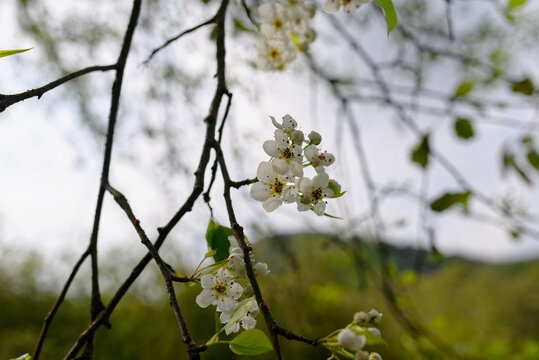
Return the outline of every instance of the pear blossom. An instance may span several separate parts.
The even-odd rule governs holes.
[[[299,184],[300,191],[303,193],[297,203],[298,211],[305,211],[310,210],[311,203],[313,206],[313,210],[318,216],[322,216],[325,212],[326,204],[324,201],[325,198],[333,196],[333,191],[327,187],[329,182],[329,176],[325,173],[320,173],[313,178],[312,180],[306,177],[302,178]]]
[[[286,14],[286,9],[283,5],[278,3],[273,5],[265,3],[260,5],[258,9],[262,20],[260,28],[262,35],[267,38],[271,38],[277,35],[285,36],[289,26],[289,23]]]
[[[358,8],[362,5],[370,2],[372,0],[327,0],[323,5],[323,10],[327,13],[335,13],[339,11],[342,5],[343,9],[346,13],[350,13]]]
[[[311,131],[308,136],[308,137],[312,144],[317,145],[318,145],[321,143],[322,139],[321,135],[318,133],[314,131]]]
[[[211,305],[216,305],[218,310],[224,312],[232,312],[236,306],[237,301],[241,296],[243,292],[243,289],[240,284],[236,283],[232,274],[226,269],[220,268],[215,276],[211,274],[207,274],[201,277],[201,284],[203,291],[197,296],[195,301],[200,307],[205,308]]]
[[[369,356],[369,360],[383,360],[380,354],[376,353],[377,352],[372,352]]]
[[[259,181],[251,186],[250,195],[255,200],[263,203],[263,207],[267,212],[271,212],[278,208],[285,200],[290,202],[289,196],[293,196],[293,194],[290,190],[291,185],[286,185],[289,180],[291,180],[291,177],[286,175],[280,175],[275,172],[270,162],[261,162],[258,168],[257,177]],[[285,197],[283,200],[283,193]]]
[[[258,276],[262,277],[267,276],[270,272],[270,271],[267,264],[262,262],[258,262],[255,266],[255,272]]]
[[[240,331],[240,326],[247,330],[253,329],[256,325],[256,321],[255,317],[258,315],[259,309],[257,304],[254,300],[250,306],[246,315],[228,328],[224,330],[227,335]],[[231,313],[221,312],[220,319],[221,323],[225,324],[229,322],[233,313],[232,311]],[[236,308],[240,307],[247,301],[251,301],[250,299],[246,299],[236,305]]]
[[[339,344],[349,351],[354,352],[361,350],[365,346],[366,342],[366,337],[363,335],[358,335],[349,329],[342,329],[338,335],[337,340]]]
[[[279,129],[275,131],[275,140],[268,140],[264,142],[263,147],[264,151],[270,156],[275,158],[272,165],[274,171],[281,175],[285,175],[290,172],[296,176],[303,176],[303,167],[301,166],[302,156],[302,149],[300,145],[293,144],[288,146],[289,141],[286,136],[283,130]]]
[[[318,173],[323,171],[323,166],[329,166],[334,163],[336,157],[332,154],[327,152],[320,153],[316,146],[311,145],[306,147],[304,153],[307,160],[308,160]]]
[[[296,58],[296,52],[293,44],[285,38],[279,38],[275,37],[270,39],[262,39],[257,41],[255,45],[258,53],[256,64],[261,69],[266,71],[279,70],[283,69]]]

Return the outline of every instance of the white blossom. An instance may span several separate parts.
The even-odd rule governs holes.
[[[311,180],[311,179],[304,177],[299,183],[299,188],[303,195],[297,203],[298,211],[305,211],[310,209],[310,205],[313,205],[313,210],[318,216],[322,216],[325,211],[326,205],[324,201],[325,198],[333,196],[333,191],[327,187],[329,180],[329,176],[325,173],[320,173]]]
[[[366,337],[363,335],[358,335],[349,329],[344,329],[339,332],[337,339],[339,344],[349,351],[354,352],[361,350],[365,346],[366,342]]]
[[[256,321],[255,317],[258,315],[259,309],[257,304],[254,300],[248,310],[247,314],[242,318],[225,330],[226,334],[234,333],[239,331],[240,326],[247,330],[253,329],[256,325]],[[231,313],[221,312],[220,319],[221,323],[225,324],[229,322],[233,313],[232,311]],[[246,299],[236,305],[236,309],[243,305],[247,301],[251,301],[250,299]]]
[[[275,37],[270,39],[260,39],[255,43],[258,55],[256,62],[256,66],[266,71],[282,70],[296,58],[296,52],[293,44],[285,38],[279,38]]]
[[[282,194],[285,189],[286,184],[290,179],[290,177],[277,174],[273,169],[271,162],[261,162],[258,168],[257,175],[259,181],[251,186],[250,195],[255,200],[263,203],[263,207],[266,211],[271,212],[278,208],[283,202]]]
[[[270,271],[267,264],[262,262],[258,262],[255,266],[255,272],[258,276],[262,277],[267,276],[270,272]]]
[[[380,354],[376,353],[377,352],[372,352],[369,356],[369,360],[383,360]]]
[[[219,311],[226,312],[232,312],[236,306],[236,302],[241,296],[243,292],[243,289],[240,284],[236,283],[232,274],[226,269],[220,268],[215,276],[211,274],[207,274],[201,277],[201,285],[203,290],[196,298],[196,302],[200,307],[205,308],[211,305],[216,305]]]
[[[360,350],[355,353],[355,360],[369,360],[369,352],[361,350]]]
[[[381,332],[378,328],[372,327],[368,327],[370,328],[366,329],[374,335],[380,337],[382,337]]]
[[[353,318],[354,322],[360,325],[366,325],[369,321],[369,316],[366,312],[362,311],[355,313]]]

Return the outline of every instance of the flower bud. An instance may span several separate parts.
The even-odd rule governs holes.
[[[292,142],[297,145],[302,145],[302,144],[304,140],[304,133],[300,130],[294,130],[291,135]]]
[[[311,131],[308,136],[309,140],[315,145],[319,145],[321,143],[322,139],[321,135],[318,133],[314,131]]]
[[[263,277],[269,274],[270,272],[269,268],[268,270],[268,266],[266,263],[258,262],[255,266],[255,271],[259,277],[260,276]]]
[[[355,356],[355,360],[369,360],[369,352],[361,350],[357,352],[356,352]]]
[[[344,329],[340,331],[340,332],[337,338],[338,343],[348,350],[355,352],[362,349],[365,345],[366,341],[366,337],[363,335],[358,335],[349,329]]]
[[[368,314],[369,316],[369,320],[374,324],[376,324],[380,323],[382,315],[384,315],[373,309],[371,309]]]
[[[376,353],[377,352],[372,352],[369,357],[369,360],[383,360],[380,354]]]
[[[244,289],[244,293],[246,297],[250,297],[253,296],[254,292],[251,284],[250,283],[246,285]]]
[[[335,160],[335,156],[333,154],[329,153],[324,153],[323,156],[323,164],[326,166],[328,166],[332,164]]]
[[[382,337],[381,332],[378,328],[372,327],[368,327],[370,328],[366,329],[374,335],[378,337]]]
[[[297,126],[297,122],[288,114],[282,118],[283,120],[283,129],[286,130],[294,130]]]
[[[359,325],[364,326],[362,325],[366,325],[369,321],[369,317],[367,313],[363,311],[362,311],[354,314],[354,316],[353,321]]]

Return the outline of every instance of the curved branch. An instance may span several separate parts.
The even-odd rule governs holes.
[[[74,72],[52,82],[39,88],[16,94],[8,95],[0,94],[0,112],[2,112],[8,107],[14,104],[33,97],[37,97],[39,99],[47,92],[69,81],[78,77],[92,72],[101,71],[108,71],[117,69],[117,64],[111,64],[113,65],[97,66],[93,66]]]

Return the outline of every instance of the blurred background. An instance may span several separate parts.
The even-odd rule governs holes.
[[[272,274],[262,280],[263,291],[278,323],[315,339],[347,324],[355,311],[375,308],[384,313],[381,329],[390,346],[377,349],[385,359],[420,358],[539,359],[539,208],[538,67],[539,4],[534,0],[414,0],[395,2],[399,24],[388,37],[382,12],[371,2],[352,14],[326,15],[319,8],[311,23],[318,39],[284,71],[267,73],[255,67],[259,1],[231,1],[227,21],[227,81],[234,100],[224,131],[223,146],[233,180],[254,178],[259,161],[268,160],[261,143],[274,135],[269,116],[293,115],[303,132],[317,131],[323,135],[322,148],[336,155],[337,161],[326,170],[348,192],[341,198],[328,201],[327,213],[344,218],[339,220],[298,212],[292,204],[268,214],[249,195],[248,186],[233,192],[238,219],[256,250],[256,260],[268,262]],[[89,239],[99,182],[113,73],[90,73],[36,98],[8,107],[0,116],[0,359],[14,357],[33,350],[44,318]],[[170,2],[151,0],[144,2],[126,72],[112,158],[111,183],[125,194],[152,240],[189,194],[204,135],[204,120],[215,88],[214,29],[208,25],[172,44],[144,64],[152,50],[171,37],[212,17],[220,3],[216,0]],[[34,47],[30,52],[0,59],[1,94],[12,94],[39,87],[67,73],[96,64],[105,65],[116,61],[132,2],[25,0],[0,3],[0,44],[3,49]],[[153,262],[135,283],[111,318],[112,328],[97,331],[97,359],[183,359],[185,354],[159,273]],[[145,252],[120,208],[106,196],[98,247],[105,304]],[[43,351],[43,360],[62,357],[89,322],[90,267],[84,264],[53,323]],[[178,272],[190,274],[207,251],[204,235],[211,212],[201,198],[170,234],[160,253]],[[212,336],[213,311],[196,307],[197,287],[177,286],[178,297],[198,344]],[[292,359],[325,359],[330,355],[323,349],[283,341],[284,352]],[[210,194],[214,220],[228,226],[219,177]],[[235,358],[222,344],[205,352],[204,358]]]

